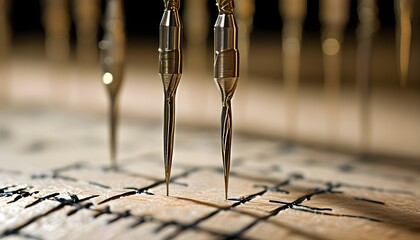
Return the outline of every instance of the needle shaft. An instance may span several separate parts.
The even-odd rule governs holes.
[[[169,196],[169,186],[171,170],[172,163],[173,147],[174,138],[175,122],[175,95],[171,95],[165,99],[164,112],[164,158],[165,172],[166,188],[166,192]]]
[[[169,197],[169,187],[172,163],[175,122],[175,98],[176,92],[182,73],[182,54],[181,47],[182,25],[179,14],[180,0],[164,0],[164,4],[165,8],[160,25],[159,44],[159,72],[163,84],[165,100],[164,107],[164,164],[165,170],[166,192]]]
[[[231,156],[231,150],[232,128],[232,120],[231,103],[231,99],[227,99],[223,101],[223,104],[221,118],[221,137],[222,147],[223,167],[224,171],[225,191],[225,197],[227,200],[228,196],[228,188],[230,168]]]
[[[117,140],[116,142],[117,136],[118,115],[118,108],[117,99],[112,97],[110,97],[109,116],[109,128],[110,138],[109,137],[111,166],[111,167],[116,169],[117,165],[117,161],[116,159],[117,151]]]
[[[342,67],[342,44],[346,27],[349,18],[350,0],[344,0],[339,1],[331,0],[322,0],[320,3],[319,18],[322,26],[321,30],[322,52],[325,94],[324,96],[325,106],[327,110],[326,127],[326,142],[333,146],[339,136],[340,120],[340,110]]]
[[[374,36],[379,27],[377,0],[360,0],[357,5],[359,22],[356,33],[357,40],[356,59],[356,80],[358,92],[360,131],[360,152],[363,156],[368,153],[370,148],[371,130],[371,100],[372,90],[371,83],[372,85],[371,76],[372,47]]]
[[[228,188],[231,157],[232,123],[231,101],[237,84],[239,73],[239,62],[238,39],[238,34],[236,21],[234,15],[234,0],[216,0],[219,12],[219,14],[214,27],[214,79],[220,90],[222,97],[221,131],[221,140],[225,187],[225,198],[228,199]]]
[[[125,53],[125,43],[124,18],[122,0],[108,0],[107,4],[106,17],[104,23],[105,32],[104,39],[100,42],[99,46],[101,50],[101,54],[103,73],[102,79],[108,93],[109,99],[109,136],[111,167],[113,168],[117,167],[117,136],[118,114],[118,95],[123,79],[123,73]]]
[[[399,64],[400,80],[400,86],[405,87],[407,83],[409,70],[409,65],[411,46],[412,27],[411,23],[413,8],[413,0],[395,0],[395,9],[397,17],[397,47]]]

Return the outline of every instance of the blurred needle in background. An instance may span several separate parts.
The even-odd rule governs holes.
[[[402,87],[406,86],[408,78],[409,64],[411,47],[411,43],[412,27],[411,25],[413,2],[412,0],[395,0],[395,7],[397,26],[397,44],[398,58],[400,78],[400,83]]]
[[[321,34],[324,77],[325,90],[326,124],[327,138],[325,141],[326,144],[331,145],[339,142],[340,117],[341,99],[342,99],[341,92],[342,64],[342,46],[344,35],[350,12],[350,0],[323,0],[319,2],[320,6],[320,11],[319,16],[321,24]]]
[[[371,77],[372,47],[375,34],[379,28],[380,23],[378,17],[378,11],[377,0],[359,0],[358,2],[357,9],[359,21],[356,33],[357,40],[356,71],[356,80],[358,91],[360,126],[360,153],[364,156],[369,152],[371,141],[371,134],[372,130],[371,121],[372,110],[371,108],[372,82]]]
[[[297,125],[299,117],[298,115],[299,111],[299,91],[301,52],[302,32],[304,21],[306,16],[307,2],[306,0],[280,0],[279,3],[280,12],[283,20],[282,41],[282,48],[283,78],[285,95],[287,103],[286,108],[286,122],[287,132],[286,134],[291,141],[296,140],[297,134]]]
[[[101,54],[103,73],[102,79],[107,89],[110,101],[109,118],[110,144],[110,149],[111,167],[116,169],[117,165],[116,159],[117,151],[117,136],[118,114],[118,106],[117,101],[119,92],[123,78],[123,72],[125,56],[125,45],[124,18],[122,0],[108,0],[104,25],[105,34],[104,39],[100,42],[99,46],[101,50]]]

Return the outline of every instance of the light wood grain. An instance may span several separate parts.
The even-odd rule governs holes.
[[[362,160],[353,155],[297,145],[286,144],[282,141],[235,133],[233,142],[235,147],[229,195],[231,199],[224,201],[223,179],[217,129],[205,129],[182,127],[178,128],[170,197],[165,196],[165,189],[161,151],[161,123],[133,118],[124,120],[121,126],[119,171],[107,169],[108,163],[106,134],[106,124],[102,116],[61,110],[4,108],[1,110],[0,161],[0,235],[6,239],[131,239],[135,238],[160,239],[221,239],[225,238],[254,239],[418,239],[420,235],[420,190],[418,186],[420,180],[418,167],[406,168],[381,162]]]

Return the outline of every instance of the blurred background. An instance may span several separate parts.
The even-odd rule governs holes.
[[[406,0],[384,1],[362,0],[325,0],[315,1],[293,0],[236,0],[236,14],[238,22],[241,59],[241,74],[233,102],[234,131],[359,153],[365,155],[394,156],[402,160],[415,161],[420,159],[420,79],[419,2]],[[98,44],[103,36],[103,22],[106,0],[0,0],[0,91],[1,107],[38,107],[68,109],[73,111],[106,115],[108,108],[108,101],[102,81]],[[220,95],[213,79],[213,25],[218,15],[214,0],[183,0],[181,11],[184,28],[184,70],[177,96],[177,124],[218,129],[221,108]],[[158,30],[163,11],[163,1],[135,1],[125,0],[127,48],[125,78],[120,95],[121,119],[130,117],[163,121],[163,92],[158,70]]]

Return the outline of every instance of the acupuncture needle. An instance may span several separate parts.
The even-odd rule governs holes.
[[[359,0],[357,6],[357,10],[359,22],[357,27],[356,34],[357,45],[356,52],[356,81],[358,90],[359,100],[360,140],[360,153],[364,155],[369,152],[371,135],[371,108],[372,82],[371,78],[372,46],[375,34],[379,28],[378,9],[377,0]]]
[[[101,56],[103,72],[102,80],[107,90],[110,104],[109,107],[109,116],[110,150],[111,168],[117,168],[117,136],[118,114],[118,95],[123,79],[123,73],[125,54],[125,45],[124,18],[122,0],[108,0],[107,4],[106,15],[104,23],[104,31],[105,29],[104,39],[99,44],[101,51]]]
[[[343,58],[342,50],[344,35],[349,18],[350,8],[350,0],[344,0],[338,1],[334,0],[322,0],[320,3],[319,18],[321,25],[322,56],[324,79],[324,103],[327,110],[326,113],[326,130],[327,138],[325,142],[333,146],[339,136],[340,120],[341,79],[342,77],[342,56]]]
[[[180,4],[180,0],[164,0],[164,5],[165,9],[161,20],[159,34],[159,73],[163,84],[164,92],[164,128],[163,132],[164,136],[164,166],[165,170],[166,192],[167,196],[169,196],[169,187],[171,172],[174,140],[175,122],[175,99],[177,88],[181,78],[182,72],[182,52],[181,45],[182,25],[179,13]]]
[[[400,81],[400,85],[404,88],[407,84],[409,68],[410,54],[411,43],[412,27],[411,25],[413,2],[412,0],[395,0],[395,6],[397,25],[397,46],[399,65]]]
[[[283,20],[282,39],[282,53],[283,75],[284,88],[285,92],[285,97],[287,104],[285,108],[286,124],[286,134],[291,141],[296,140],[297,135],[297,125],[299,117],[299,92],[300,70],[301,57],[302,35],[302,31],[306,15],[307,5],[307,0],[279,0],[279,9]]]
[[[228,191],[231,155],[232,127],[232,119],[231,100],[237,85],[239,74],[239,62],[238,39],[237,26],[234,14],[234,0],[216,0],[216,4],[219,12],[214,28],[214,79],[220,91],[222,98],[221,129],[221,141],[225,188],[225,199],[228,199]]]

